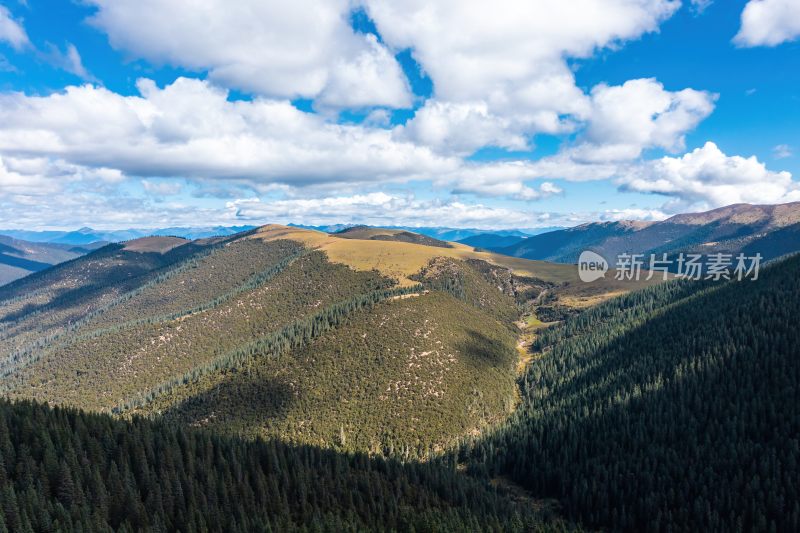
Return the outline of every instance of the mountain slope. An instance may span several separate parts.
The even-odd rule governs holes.
[[[567,302],[587,290],[594,299],[622,289],[611,281],[577,285],[574,268],[480,252],[464,245],[373,239],[375,230],[348,238],[280,226],[268,226],[226,238],[188,242],[176,238],[154,237],[111,246],[9,286],[0,305],[2,393],[14,399],[32,399],[97,411],[165,417],[176,422],[249,437],[274,437],[349,450],[426,457],[453,446],[466,435],[480,433],[505,418],[516,403],[514,380],[519,356],[517,319],[544,289]]]
[[[120,244],[108,245],[82,257],[77,258],[25,277],[0,288],[0,352],[5,357],[0,366],[5,366],[22,353],[51,342],[53,337],[64,333],[85,318],[112,304],[122,295],[150,281],[166,268],[207,251],[213,243],[197,241],[173,248],[164,253],[133,251]]]
[[[390,229],[376,228],[365,226],[355,226],[335,232],[334,236],[341,238],[365,240],[383,240],[404,242],[429,246],[447,248],[453,247],[449,243],[420,234],[407,231]]]
[[[541,497],[559,497],[567,515],[587,526],[633,531],[704,530],[797,530],[800,525],[800,505],[798,501],[800,413],[797,400],[800,389],[800,360],[796,347],[800,341],[796,318],[800,312],[800,257],[795,256],[763,270],[758,280],[709,285],[689,282],[673,282],[607,302],[540,334],[535,346],[539,353],[520,383],[524,400],[511,419],[494,434],[463,451],[475,464],[475,471],[509,476]]]
[[[31,273],[43,270],[51,266],[80,256],[91,251],[91,248],[76,246],[30,242],[0,235],[0,285],[7,284]]]
[[[566,529],[566,525],[548,518],[491,487],[457,472],[449,464],[388,461],[359,454],[344,454],[312,447],[297,447],[274,441],[246,442],[141,419],[131,422],[28,403],[7,404],[3,399],[0,403],[0,529],[7,531],[213,531],[236,532],[263,531],[475,531],[516,532]]]
[[[624,222],[604,222],[585,224],[579,226],[533,236],[498,251],[512,256],[551,261],[575,263],[581,252],[586,249],[596,249],[609,240],[634,233],[647,227],[648,223]]]
[[[796,238],[782,239],[778,235],[796,234],[800,225],[800,202],[779,205],[759,205],[737,204],[702,213],[681,214],[657,223],[645,223],[623,222],[586,224],[565,230],[535,236],[500,251],[513,256],[562,262],[574,263],[581,251],[589,249],[601,254],[613,264],[620,253],[666,253],[672,256],[679,253],[736,253],[746,250],[751,253],[760,252],[765,259],[771,259],[799,250]]]

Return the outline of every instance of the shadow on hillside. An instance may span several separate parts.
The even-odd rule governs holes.
[[[602,348],[583,352],[577,349],[560,356],[552,355],[529,374],[543,397],[533,400],[531,415],[519,419],[501,434],[487,437],[481,447],[495,451],[497,473],[508,475],[538,496],[559,497],[568,516],[590,526],[626,530],[658,530],[668,524],[674,530],[710,530],[761,529],[761,520],[774,521],[778,530],[791,530],[791,519],[779,511],[786,496],[797,492],[794,470],[773,467],[775,456],[785,465],[797,465],[797,402],[800,359],[791,352],[797,337],[794,317],[800,312],[800,286],[796,281],[797,261],[776,272],[766,272],[757,283],[731,284],[704,296],[678,302],[645,323],[628,330]],[[776,296],[770,307],[758,309],[766,293]],[[754,331],[762,334],[754,343]]]
[[[495,366],[503,363],[507,361],[509,356],[509,348],[501,340],[491,338],[480,332],[472,329],[466,329],[467,338],[456,342],[455,347],[459,352],[465,356],[467,360],[474,364],[486,366]]]
[[[258,372],[249,373],[244,369],[228,373],[224,380],[211,388],[181,402],[165,412],[164,417],[190,425],[223,427],[234,433],[250,433],[272,421],[283,419],[291,406],[295,396],[291,385],[278,378],[260,376]]]

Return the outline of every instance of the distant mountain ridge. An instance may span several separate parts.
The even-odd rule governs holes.
[[[505,235],[497,233],[476,234],[463,239],[457,242],[478,248],[490,250],[497,250],[512,246],[526,239],[526,237],[517,235]]]
[[[37,243],[0,235],[0,285],[8,283],[34,272],[38,272],[51,266],[83,255],[98,247],[98,245],[76,245],[56,243]]]
[[[406,226],[372,226],[361,224],[309,225],[291,224],[287,226],[320,231],[328,233],[338,233],[354,227],[408,231],[443,241],[461,242],[465,239],[480,235],[495,235],[504,237],[513,236],[523,238],[551,231],[562,229],[561,227],[527,228],[522,229],[490,230],[470,228],[428,227]]]
[[[0,235],[4,235],[17,239],[33,242],[83,245],[98,242],[121,242],[151,236],[173,236],[192,240],[196,239],[230,235],[255,229],[253,225],[239,226],[201,226],[197,227],[137,228],[114,230],[103,230],[86,227],[75,230],[37,230],[0,229]],[[377,229],[406,231],[444,241],[460,242],[476,237],[485,236],[475,241],[490,244],[497,238],[503,239],[499,245],[486,246],[487,249],[508,246],[519,240],[532,236],[563,229],[559,227],[532,228],[497,230],[488,230],[469,228],[397,226],[371,226],[359,224],[305,225],[301,224],[289,224],[287,226],[322,231],[328,233],[337,233],[356,227]],[[472,242],[465,242],[470,245],[484,247]]]
[[[704,212],[680,214],[659,222],[642,222],[630,221],[589,223],[567,229],[531,237],[511,246],[496,251],[517,257],[568,263],[574,263],[582,250],[593,250],[612,262],[622,253],[650,254],[654,253],[672,256],[681,253],[760,253],[764,259],[772,259],[800,249],[800,202],[775,205],[736,204]]]
[[[26,240],[32,242],[38,242],[80,245],[101,241],[106,242],[121,242],[151,236],[173,236],[191,240],[219,236],[226,236],[254,229],[257,226],[244,225],[240,226],[211,226],[189,227],[173,227],[149,229],[98,230],[87,227],[72,231],[63,231],[49,230],[41,231],[19,230],[0,230],[0,235],[6,235],[13,238]]]

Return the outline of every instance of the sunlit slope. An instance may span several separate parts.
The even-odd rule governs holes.
[[[209,271],[217,274],[218,291],[205,301],[202,309],[196,311],[197,300],[188,300],[182,313],[172,305],[175,299],[151,301],[153,295],[148,289],[137,293],[109,312],[120,318],[114,325],[90,322],[67,337],[60,339],[36,355],[35,360],[5,378],[3,385],[12,397],[27,397],[94,410],[110,410],[125,399],[150,390],[173,377],[180,376],[231,352],[244,345],[343,299],[386,286],[388,282],[371,272],[355,272],[343,266],[329,263],[319,251],[297,257],[295,248],[285,246],[286,241],[257,244],[251,241],[241,241],[198,262],[190,272],[195,279],[205,279]],[[263,270],[274,273],[273,277],[256,286],[233,292],[230,298],[224,298],[232,290],[220,269],[238,270],[230,261],[233,251],[261,258]],[[183,294],[178,290],[188,282],[185,271],[153,287],[167,294]],[[149,308],[142,307],[141,302],[152,302]],[[248,278],[240,276],[239,283],[246,283]],[[288,257],[291,263],[281,264]],[[273,270],[270,265],[283,266]]]
[[[226,372],[218,372],[163,395],[137,412],[159,413],[176,422],[246,436],[277,437],[295,442],[382,453],[400,453],[416,457],[455,444],[460,438],[480,432],[486,426],[503,420],[515,405],[515,335],[509,324],[447,293],[434,291],[412,296],[391,299],[352,314],[344,324],[298,349],[280,354],[256,352],[239,367]]]
[[[475,251],[474,248],[457,243],[450,243],[453,248],[446,248],[394,241],[348,238],[342,238],[317,231],[277,225],[267,225],[258,229],[251,237],[264,240],[289,239],[300,241],[313,248],[325,251],[333,262],[344,263],[357,270],[368,270],[375,269],[390,277],[394,277],[402,285],[411,285],[415,283],[408,277],[418,272],[434,257],[448,257],[456,259],[480,259],[493,264],[510,268],[520,275],[536,277],[546,281],[558,282],[578,280],[574,267],[540,261],[534,261],[510,257],[492,253]]]
[[[163,252],[126,250],[126,245],[111,244],[84,256],[28,276],[0,288],[0,355],[7,357],[21,350],[25,350],[49,337],[63,333],[74,324],[95,312],[111,304],[123,295],[153,280],[160,274],[180,263],[207,252],[210,243],[191,242],[171,248]]]
[[[332,234],[338,238],[344,238],[366,240],[381,240],[412,243],[429,246],[447,248],[452,247],[451,243],[420,234],[405,230],[378,228],[363,226],[356,226]]]
[[[439,257],[418,274],[413,288],[391,289],[392,281],[373,270],[354,270],[343,264],[330,262],[322,251],[299,247],[298,241],[239,239],[190,261],[120,298],[118,302],[9,371],[3,382],[5,394],[16,399],[28,398],[90,410],[164,416],[178,423],[208,427],[222,433],[282,438],[290,441],[381,453],[402,453],[416,458],[455,444],[461,439],[507,417],[515,402],[516,329],[513,322],[519,314],[513,291],[499,291],[495,280],[463,261]],[[255,265],[274,274],[253,285],[247,280]],[[198,301],[214,297],[198,309]]]
[[[375,228],[365,234],[366,239],[344,238],[317,231],[278,225],[267,225],[256,230],[250,238],[266,240],[287,239],[299,241],[312,248],[325,251],[331,261],[345,264],[357,270],[377,270],[384,275],[397,280],[400,286],[409,286],[415,283],[411,278],[436,257],[445,257],[463,260],[474,259],[510,269],[516,275],[525,276],[560,285],[559,293],[566,304],[578,307],[583,307],[597,303],[610,296],[616,296],[649,285],[658,283],[658,278],[652,280],[628,281],[615,280],[613,271],[608,272],[605,278],[591,283],[584,283],[579,280],[576,267],[571,265],[524,259],[485,251],[478,251],[472,247],[457,243],[449,243],[453,247],[447,248],[394,241],[381,241],[368,238],[383,230]]]
[[[45,276],[0,307],[5,326],[1,340],[8,347],[20,347],[0,361],[3,394],[16,399],[30,399],[123,415],[144,414],[230,434],[283,438],[294,442],[421,457],[447,448],[502,421],[515,405],[520,315],[546,297],[548,305],[582,305],[635,287],[604,281],[589,285],[578,282],[574,267],[507,257],[452,243],[452,247],[383,239],[377,230],[347,238],[281,226],[268,226],[221,240],[184,242],[168,238],[148,239],[113,248]],[[34,311],[30,304],[38,298],[44,299]],[[71,295],[89,295],[74,302]]]

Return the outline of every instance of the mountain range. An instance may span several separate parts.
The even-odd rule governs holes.
[[[174,227],[147,229],[99,230],[86,227],[70,231],[59,231],[55,230],[43,231],[21,230],[0,230],[0,234],[19,239],[36,242],[79,245],[100,242],[120,242],[150,236],[177,236],[189,239],[195,239],[228,235],[252,229],[255,226],[210,226],[206,227]]]
[[[494,230],[466,228],[404,226],[383,226],[379,229],[390,230],[402,230],[446,241],[462,242],[466,239],[485,235],[491,238],[495,236],[502,237],[517,237],[524,238],[530,236],[557,230],[563,228],[557,227],[551,227],[520,229]],[[376,227],[357,224],[341,224],[314,226],[309,225],[288,224],[289,226],[315,230],[330,233],[336,233],[354,227]]]
[[[582,250],[591,250],[600,254],[613,264],[620,253],[665,254],[672,257],[680,253],[746,253],[750,256],[758,252],[766,259],[772,259],[800,249],[800,202],[778,205],[760,205],[738,204],[700,213],[679,214],[660,222],[648,222],[628,221],[591,223],[530,237],[509,246],[499,239],[496,245],[482,247],[513,256],[574,264]]]
[[[104,243],[94,243],[83,245],[31,242],[0,235],[0,286],[32,273],[46,269],[56,264],[76,258],[89,252],[103,245]]]
[[[800,309],[800,257],[794,255],[766,264],[757,280],[617,279],[610,275],[590,283],[581,282],[575,265],[510,256],[400,228],[336,227],[330,232],[270,224],[227,235],[189,239],[171,234],[113,242],[0,287],[0,530],[445,531],[557,531],[574,530],[664,531],[797,530],[800,524],[797,405],[800,365],[796,319]],[[555,247],[559,234],[575,245],[665,247],[670,251],[702,245],[716,250],[774,243],[773,255],[791,248],[796,205],[739,206],[652,223],[594,224],[539,236]]]

